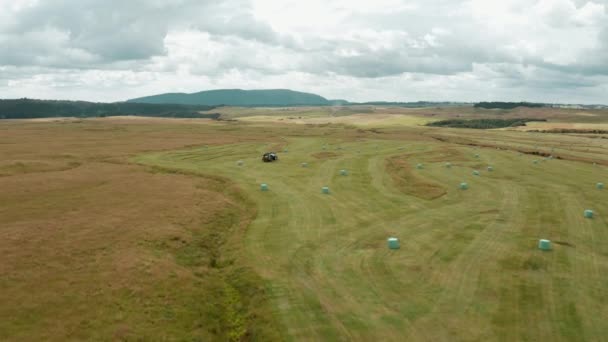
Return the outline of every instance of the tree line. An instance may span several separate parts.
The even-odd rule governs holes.
[[[546,106],[540,103],[520,102],[479,102],[474,105],[475,108],[496,109],[513,109],[517,107],[523,107],[538,108]]]
[[[547,121],[544,119],[516,118],[511,119],[468,119],[470,120],[462,119],[451,119],[432,122],[427,124],[427,126],[440,127],[464,128],[481,129],[489,129],[510,127],[525,126],[526,122],[535,121]]]
[[[196,105],[154,104],[124,102],[106,103],[100,103],[81,101],[41,100],[22,98],[24,99],[14,99],[0,100],[0,119],[15,119],[38,118],[61,117],[91,117],[124,116],[124,115],[158,117],[193,118],[211,118],[216,119],[221,115],[217,113],[202,113],[216,108],[216,106]]]

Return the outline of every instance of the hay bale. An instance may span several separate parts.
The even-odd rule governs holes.
[[[243,166],[244,162],[242,160],[238,160],[240,161],[237,161],[237,165],[239,166]]]
[[[479,176],[480,175],[479,171],[475,170],[471,173],[475,176]]]
[[[538,164],[539,161],[537,160],[533,160],[533,164]]]
[[[473,155],[476,157],[474,158],[478,158],[481,156],[478,154]]]
[[[492,172],[493,171],[493,167],[492,166],[488,166],[487,169],[487,171]]]
[[[394,237],[389,237],[387,240],[388,248],[391,249],[399,249],[400,247],[400,246],[398,238]]]
[[[546,251],[551,250],[551,241],[549,240],[544,239],[540,239],[538,244],[538,248]]]
[[[330,192],[329,187],[325,186],[323,187],[322,188],[322,193],[325,194],[330,194]]]
[[[306,162],[302,162],[304,163],[301,163],[301,167],[306,168],[308,167],[308,164]]]
[[[420,163],[419,162],[416,166],[416,169],[424,169],[424,165]]]
[[[341,171],[340,169],[340,174],[343,176],[347,176],[348,174],[347,170],[343,169]]]
[[[469,186],[466,182],[462,182],[461,184],[460,182],[459,188],[462,190],[466,190],[470,187]]]
[[[448,162],[445,164],[446,169],[447,168],[451,168],[452,166],[452,164]]]
[[[584,217],[587,218],[593,218],[594,213],[593,210],[588,209],[584,211]]]
[[[267,184],[266,183],[262,183],[260,186],[260,190],[263,191],[268,191],[269,188]]]
[[[288,152],[288,149],[286,148],[282,151],[286,153]]]
[[[604,189],[604,183],[599,182],[596,184],[596,188],[602,190],[600,189]]]

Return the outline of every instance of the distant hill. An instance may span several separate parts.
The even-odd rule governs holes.
[[[185,93],[169,93],[132,99],[126,102],[165,104],[199,105],[218,106],[223,105],[232,106],[287,106],[316,105],[328,105],[331,103],[325,98],[315,94],[300,92],[284,89],[252,90],[230,89],[215,90],[203,91],[189,94]]]
[[[67,101],[41,100],[22,98],[24,99],[14,99],[0,100],[0,119],[18,119],[37,118],[60,117],[97,117],[130,115],[137,116],[160,117],[199,118],[211,118],[216,119],[221,115],[216,113],[199,113],[204,111],[208,111],[216,107],[200,105],[193,106],[169,104],[149,104],[120,102],[112,103],[99,103],[80,101]]]
[[[351,104],[349,101],[341,99],[332,99],[328,100],[330,105],[335,106],[345,106]]]

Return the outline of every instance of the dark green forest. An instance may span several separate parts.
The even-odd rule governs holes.
[[[518,107],[523,107],[538,108],[543,107],[546,105],[538,103],[520,102],[479,102],[474,105],[475,108],[496,109],[512,109]]]
[[[215,106],[195,105],[153,104],[120,102],[112,103],[99,103],[80,101],[67,101],[45,100],[27,99],[20,99],[0,100],[0,119],[16,119],[37,118],[60,117],[98,117],[131,115],[136,116],[159,117],[194,118],[211,118],[216,119],[221,115],[216,113],[199,113],[208,111],[216,108]]]
[[[526,122],[537,121],[547,121],[544,119],[516,118],[512,119],[471,119],[467,120],[463,119],[454,119],[444,120],[428,123],[427,126],[440,127],[466,128],[481,129],[489,129],[510,127],[525,126]]]

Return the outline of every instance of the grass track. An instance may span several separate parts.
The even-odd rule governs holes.
[[[259,157],[271,145],[246,143],[141,155],[137,159],[140,163],[209,174],[221,174],[234,180],[258,204],[258,215],[247,231],[246,252],[251,264],[264,279],[277,315],[281,320],[288,340],[502,340],[603,340],[608,334],[608,290],[604,289],[608,281],[608,192],[594,189],[594,184],[606,178],[606,169],[575,161],[554,160],[533,164],[534,157],[503,150],[470,148],[441,142],[382,141],[340,142],[315,138],[291,138],[286,140],[289,152],[280,154],[280,163],[262,164]],[[411,187],[398,187],[386,167],[390,157],[411,166],[424,162],[425,170],[411,169],[399,176],[406,182],[432,183],[445,189],[446,195],[427,201]],[[553,252],[541,252],[535,248],[539,237],[564,242],[572,246],[554,244]],[[326,150],[336,153],[334,158],[320,159],[313,156],[325,142],[331,143]],[[400,251],[388,251],[385,238],[393,235],[401,238]],[[489,140],[499,138],[503,144],[514,144],[515,133],[498,133]],[[583,219],[582,211],[590,207],[598,214],[593,220]],[[470,183],[469,191],[457,190],[461,180]],[[259,192],[259,183],[269,183],[270,192]],[[321,186],[330,186],[331,195],[321,195]],[[340,176],[339,169],[348,169],[349,176]],[[454,165],[450,170],[442,166],[448,160]],[[495,172],[485,172],[486,165],[494,166]],[[473,169],[481,170],[481,176],[472,176]],[[244,167],[237,166],[236,160],[244,160]],[[308,162],[309,168],[300,167],[301,162]]]

